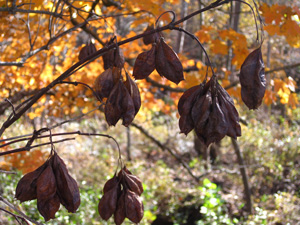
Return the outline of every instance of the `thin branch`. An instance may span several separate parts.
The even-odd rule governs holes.
[[[150,83],[154,86],[160,88],[162,88],[167,91],[176,92],[181,93],[187,90],[188,89],[182,88],[173,88],[167,85],[164,85],[157,82],[148,77],[147,76],[146,81]]]
[[[274,72],[283,70],[290,69],[297,67],[298,67],[300,66],[300,62],[293,64],[284,66],[282,67],[275,68],[270,70],[265,71],[266,74]]]
[[[5,213],[9,214],[14,217],[17,222],[21,225],[22,225],[21,221],[18,220],[20,219],[24,222],[29,225],[29,224],[26,220],[26,219],[11,212],[0,207],[0,210],[4,211]]]
[[[29,151],[34,148],[37,148],[47,145],[54,143],[59,143],[67,141],[75,140],[75,138],[66,138],[64,139],[63,139],[56,141],[44,143],[36,145],[33,145],[29,147],[25,146],[25,147],[18,148],[11,150],[3,152],[0,152],[0,156],[16,153],[25,151]]]
[[[40,223],[32,219],[26,215],[16,207],[12,204],[6,200],[0,195],[0,201],[1,201],[5,204],[10,208],[12,209],[22,216],[22,217],[31,222],[34,224],[39,225],[45,225],[42,223]]]
[[[194,179],[197,182],[199,182],[200,178],[194,175],[189,166],[182,160],[180,156],[176,155],[170,148],[163,144],[158,140],[147,132],[144,128],[134,123],[131,124],[131,125],[136,128],[140,131],[148,138],[153,142],[160,148],[163,150],[166,150],[180,163]],[[204,176],[203,174],[202,176]]]
[[[0,10],[0,12],[8,12],[12,14],[15,14],[16,12],[29,14],[30,13],[37,14],[41,14],[50,15],[54,17],[63,18],[65,16],[69,16],[67,15],[63,15],[61,14],[48,11],[38,10],[22,9],[15,7],[1,7]]]
[[[245,195],[246,199],[246,209],[250,215],[251,214],[253,213],[253,207],[251,195],[251,191],[248,177],[244,160],[239,146],[237,141],[233,138],[231,138],[232,144],[233,146],[238,159],[238,162],[240,167],[240,171],[241,173],[244,186]]]

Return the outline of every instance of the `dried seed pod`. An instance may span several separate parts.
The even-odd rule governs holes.
[[[37,198],[36,190],[36,186],[37,180],[40,175],[48,165],[48,162],[45,163],[35,170],[23,176],[18,183],[16,189],[15,197],[22,202],[32,200]]]
[[[125,59],[123,53],[123,52],[119,47],[117,44],[115,49],[112,49],[107,52],[102,56],[104,64],[104,68],[105,70],[109,68],[115,67],[122,68],[124,67]],[[113,44],[113,39],[106,44],[106,46]]]
[[[116,210],[118,199],[118,192],[119,188],[118,185],[115,185],[102,196],[98,205],[98,211],[103,220],[107,220],[111,217]]]
[[[226,135],[236,139],[238,137],[236,136],[241,136],[241,127],[239,123],[239,115],[234,105],[234,104],[233,100],[225,89],[218,84],[217,89],[218,87],[218,98],[220,106],[229,124],[228,130]]]
[[[116,82],[119,80],[121,75],[120,70],[120,69],[115,67],[113,68],[109,68],[99,75],[96,79],[94,83],[95,90],[98,95],[101,98],[99,99],[108,98]]]
[[[124,84],[122,83],[121,87],[122,91],[123,98],[122,99],[122,109],[123,111],[122,116],[122,120],[123,120],[122,124],[127,127],[128,126],[131,124],[136,114],[135,107],[133,100]]]
[[[37,207],[41,215],[44,217],[45,221],[55,218],[55,214],[58,210],[60,205],[60,202],[58,197],[56,193],[57,192],[56,181],[55,176],[52,169],[51,162],[50,164],[48,160],[48,165],[40,175],[37,180]]]
[[[141,195],[143,193],[143,189],[142,182],[141,183],[140,179],[133,175],[124,173],[123,178],[124,176],[124,181],[129,190],[133,191],[134,192],[139,195]]]
[[[240,75],[241,91],[242,99],[249,109],[257,109],[261,104],[265,93],[266,85],[264,66],[263,59],[262,60],[261,46],[259,48],[250,53],[245,60],[241,67]]]
[[[211,112],[212,100],[212,98],[210,90],[208,90],[206,94],[198,98],[198,99],[195,103],[192,109],[191,115],[195,125],[195,130],[198,135],[201,134],[205,133],[205,128],[208,122],[209,117]]]
[[[186,135],[193,129],[194,129],[194,122],[191,115],[191,111],[194,104],[197,98],[197,97],[201,95],[203,91],[203,87],[202,85],[198,85],[191,88],[186,91],[182,96],[179,101],[178,106],[178,111],[180,115],[179,124],[180,131]]]
[[[155,66],[157,71],[160,75],[165,77],[169,80],[177,84],[181,81],[184,80],[183,73],[183,68],[181,63],[176,53],[164,42],[163,38],[161,38],[159,42],[156,45]]]
[[[221,109],[217,98],[213,96],[212,109],[212,110],[209,116],[208,122],[205,128],[206,129],[204,135],[206,141],[206,145],[209,146],[209,144],[214,143],[212,142],[217,142],[224,138],[227,132],[228,128],[228,124],[224,115],[224,114]]]
[[[116,186],[118,186],[120,182],[119,183],[119,179],[116,175],[116,173],[112,178],[107,181],[104,186],[103,191],[104,194],[115,187]]]
[[[148,45],[154,43],[158,35],[156,34],[158,33],[152,33],[154,34],[147,35],[143,37],[143,41],[145,45]],[[150,26],[149,24],[144,32],[145,33],[149,31],[154,30],[154,26],[152,23]]]
[[[126,190],[125,197],[125,205],[126,217],[130,220],[135,223],[139,223],[143,217],[144,213],[143,203],[142,202],[139,196],[135,193],[129,190]]]
[[[117,207],[115,212],[114,213],[114,221],[116,225],[121,225],[125,219],[126,217],[125,200],[125,190],[123,189],[117,202]]]
[[[180,98],[178,104],[178,109],[179,115],[187,114],[191,112],[190,111],[191,105],[193,105],[196,97],[199,95],[201,95],[201,93],[199,93],[201,89],[202,88],[200,87],[204,85],[202,85],[198,85],[194,86],[185,91],[181,97]]]
[[[78,58],[80,59],[78,60],[81,60],[92,54],[97,51],[95,45],[92,43],[90,43],[81,48]]]
[[[113,88],[107,100],[105,107],[105,115],[107,123],[111,126],[111,125],[115,126],[115,125],[122,116],[123,114],[123,101],[124,95],[122,86],[124,86],[124,84],[120,81],[118,81]]]
[[[116,50],[115,48],[114,62],[114,66],[119,68],[123,68],[125,63],[125,60],[124,55],[122,49],[121,50],[117,44]]]
[[[59,197],[61,204],[70,212],[75,213],[78,208],[80,204],[80,194],[79,189],[77,183],[69,174],[65,164],[61,158],[55,153],[53,157],[53,170],[55,175],[57,186],[57,193]]]
[[[137,114],[141,106],[141,102],[140,93],[138,88],[136,84],[130,77],[126,71],[126,80],[124,84],[128,91],[133,101],[135,110],[135,115]]]
[[[146,78],[154,71],[155,67],[155,45],[153,45],[151,49],[148,51],[147,51],[140,53],[136,59],[133,70],[133,77],[136,79],[144,79]]]

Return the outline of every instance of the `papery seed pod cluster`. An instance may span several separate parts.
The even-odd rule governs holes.
[[[133,75],[135,79],[145,79],[156,69],[159,74],[169,80],[177,84],[184,79],[183,74],[183,68],[181,63],[177,55],[172,48],[167,45],[162,37],[159,38],[157,33],[147,36],[143,39],[145,44],[149,44],[152,43],[152,47],[150,50],[140,53],[137,58],[135,62],[133,71]],[[147,27],[146,32],[154,28],[151,27]]]
[[[74,213],[78,208],[80,204],[80,195],[78,186],[76,181],[69,174],[65,164],[61,158],[55,152],[44,164],[35,170],[23,176],[17,185],[15,197],[22,202],[37,199],[37,207],[40,214],[44,217],[45,221],[55,218],[55,214],[58,210],[61,204],[70,212]]]
[[[115,50],[111,50],[103,56],[104,66],[106,70],[97,77],[94,83],[95,91],[100,99],[103,100],[107,98],[104,111],[106,120],[109,125],[115,125],[121,118],[125,127],[130,125],[140,108],[141,104],[140,92],[135,82],[131,78],[127,72],[125,71],[126,80],[124,81],[122,74],[122,69],[124,65],[124,58],[123,54],[119,48]]]
[[[249,109],[257,109],[261,104],[265,93],[266,87],[266,83],[264,65],[261,50],[261,46],[248,55],[241,67],[240,73],[241,93],[242,99]]]
[[[125,166],[119,171],[118,175],[115,175],[105,183],[103,190],[103,195],[99,203],[98,207],[98,211],[102,219],[107,220],[114,214],[114,221],[116,225],[121,225],[126,218],[135,223],[139,223],[143,217],[144,211],[142,202],[140,196],[143,192],[143,188],[141,180],[130,172]]]
[[[217,142],[224,138],[227,135],[233,138],[237,138],[237,136],[241,136],[241,128],[239,122],[239,116],[232,99],[225,89],[218,83],[214,75],[208,82],[193,87],[187,90],[181,97],[178,104],[178,111],[180,115],[179,124],[181,132],[187,135],[190,131],[194,130],[200,140],[208,146],[210,143]]]

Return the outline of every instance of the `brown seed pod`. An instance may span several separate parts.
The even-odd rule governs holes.
[[[118,199],[118,185],[116,185],[113,187],[104,194],[100,200],[100,201],[98,205],[98,211],[103,220],[107,220],[111,217],[116,210]]]
[[[123,114],[123,100],[125,96],[123,96],[127,93],[123,93],[123,87],[124,85],[122,81],[118,81],[113,88],[107,100],[105,107],[105,115],[107,123],[111,126],[111,125],[115,126],[115,125],[122,116]]]
[[[55,213],[58,211],[60,204],[59,198],[56,193],[57,192],[56,181],[55,176],[52,169],[51,162],[50,164],[48,160],[48,164],[44,171],[41,173],[37,180],[37,207],[41,215],[44,217],[45,221],[55,218]]]
[[[148,51],[147,51],[140,53],[136,59],[133,70],[133,77],[136,79],[144,79],[146,78],[154,71],[155,67],[155,45],[153,45],[151,49]]]
[[[155,66],[157,71],[160,75],[165,77],[169,80],[177,84],[181,81],[184,80],[183,73],[183,68],[181,63],[176,53],[164,42],[163,38],[161,38],[156,45]]]
[[[48,162],[45,163],[35,170],[23,176],[18,183],[16,189],[15,197],[22,202],[32,200],[37,198],[36,192],[36,188],[37,180],[40,175],[48,165]]]
[[[134,118],[136,113],[135,108],[135,106],[133,100],[124,84],[122,83],[123,84],[121,88],[123,93],[122,106],[123,113],[122,114],[122,120],[123,120],[122,124],[127,127],[131,124]]]
[[[125,86],[127,89],[133,101],[135,110],[135,115],[137,114],[141,106],[141,102],[140,93],[137,84],[132,80],[127,72],[126,73],[126,81],[124,82]]]
[[[154,34],[147,35],[143,37],[143,41],[145,45],[148,45],[154,43],[158,36],[157,33],[152,33]],[[145,33],[149,31],[154,30],[154,26],[152,23],[150,26],[149,24],[144,32]]]
[[[105,70],[109,68],[115,67],[122,68],[124,67],[125,59],[123,53],[123,52],[119,47],[117,44],[115,49],[112,49],[107,52],[102,56],[104,64],[104,68]],[[114,43],[113,39],[106,44],[106,46],[108,46]]]
[[[239,136],[241,136],[241,127],[239,123],[239,115],[234,105],[233,99],[230,96],[225,89],[218,84],[217,89],[218,87],[218,98],[221,109],[225,116],[227,120],[229,125],[228,130],[226,135],[236,139]]]
[[[143,203],[142,202],[140,198],[136,193],[129,190],[126,190],[125,197],[125,205],[126,217],[130,220],[135,223],[139,223],[143,217],[144,213]]]
[[[261,46],[259,48],[250,53],[245,60],[241,67],[240,75],[241,91],[242,100],[246,104],[249,109],[257,109],[261,104],[265,93],[266,87],[266,83],[264,67],[263,58],[262,60]]]
[[[197,101],[195,103],[192,109],[191,115],[195,125],[195,130],[199,137],[199,134],[203,134],[205,133],[205,129],[208,122],[209,117],[211,112],[212,100],[212,98],[210,90],[208,90],[203,96],[199,97]]]
[[[117,202],[117,207],[115,212],[114,213],[114,221],[116,225],[121,225],[125,219],[126,217],[125,200],[125,190],[122,190],[122,191],[119,198]]]
[[[206,142],[205,140],[205,145],[210,146],[208,145],[214,142],[217,142],[224,138],[227,132],[228,128],[228,124],[224,115],[220,107],[218,99],[215,97],[213,97],[212,108],[212,110],[209,116],[207,125],[205,127],[205,131],[204,135]]]
[[[78,60],[81,60],[92,54],[97,51],[95,45],[92,43],[90,43],[81,48],[78,58],[80,59]]]
[[[186,135],[193,129],[194,129],[194,122],[191,115],[192,109],[194,104],[198,97],[202,95],[203,89],[203,85],[197,85],[187,90],[181,97],[178,103],[178,111],[180,115],[179,124],[180,131]]]
[[[80,204],[80,194],[79,189],[77,183],[69,174],[65,164],[61,158],[55,153],[53,157],[53,170],[55,175],[57,186],[57,193],[59,197],[61,204],[65,206],[66,209],[70,212],[75,213],[78,208]]]
[[[119,183],[119,179],[116,175],[116,173],[112,178],[107,181],[104,186],[103,191],[104,194],[110,190],[114,188],[116,187],[114,186],[118,186],[120,182]]]
[[[109,95],[113,88],[115,84],[120,78],[121,75],[120,70],[120,69],[115,67],[113,68],[109,68],[107,69],[97,77],[94,83],[95,90],[100,99],[107,98],[109,97]]]

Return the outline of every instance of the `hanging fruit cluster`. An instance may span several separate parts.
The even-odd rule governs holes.
[[[140,108],[141,104],[140,93],[138,88],[135,82],[131,78],[124,68],[126,80],[124,81],[122,74],[122,69],[123,69],[125,60],[122,52],[117,45],[116,49],[108,51],[103,57],[105,71],[97,77],[94,84],[95,90],[99,98],[103,100],[107,98],[104,111],[106,120],[109,125],[115,125],[121,118],[125,127],[130,125]]]
[[[108,220],[114,214],[114,221],[116,225],[121,225],[126,218],[135,223],[139,223],[143,216],[144,211],[142,202],[140,196],[143,192],[143,188],[142,183],[139,178],[134,175],[124,166],[119,172],[117,176],[116,173],[113,178],[109,179],[105,184],[103,190],[104,195],[102,197],[99,203],[98,208],[99,213],[103,220]]]
[[[219,141],[227,135],[234,138],[241,135],[241,128],[239,124],[239,116],[232,99],[224,88],[220,86],[215,75],[208,82],[192,87],[185,92],[180,99],[178,105],[178,110],[180,115],[179,124],[181,132],[187,135],[193,129],[201,141],[208,146],[210,143]]]
[[[37,207],[40,214],[44,217],[45,221],[55,218],[55,215],[59,208],[61,203],[69,212],[75,213],[78,208],[80,204],[80,196],[78,187],[77,183],[69,174],[65,164],[61,158],[55,152],[44,164],[35,170],[23,176],[17,185],[15,197],[22,202],[37,199]]]
[[[155,33],[144,39],[144,44],[152,44],[152,48],[150,50],[140,53],[137,58],[135,62],[133,72],[133,76],[137,79],[145,79],[156,69],[159,74],[169,80],[177,84],[184,79],[183,74],[183,68],[181,63],[177,55],[172,48],[167,45],[162,37]],[[147,30],[145,31],[151,30],[151,28]]]

